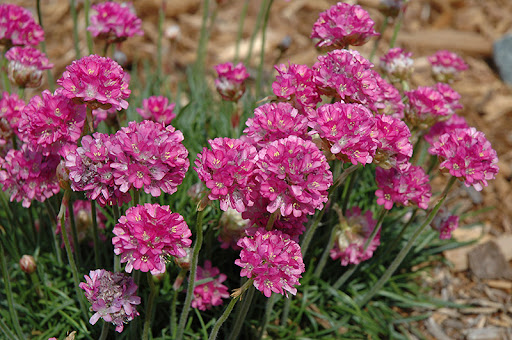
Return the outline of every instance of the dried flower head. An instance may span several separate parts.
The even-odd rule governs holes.
[[[141,28],[142,20],[136,16],[135,10],[131,3],[118,3],[110,1],[104,2],[91,6],[92,13],[90,16],[90,24],[87,28],[93,36],[104,40],[108,43],[119,43],[135,35],[143,35],[143,32]]]
[[[397,47],[398,48],[391,48],[385,55],[380,58],[380,67],[384,72],[390,80],[392,82],[399,82],[408,79],[413,70],[413,64],[412,53]]]
[[[241,213],[232,208],[228,208],[227,211],[223,212],[219,221],[219,234],[218,239],[221,244],[221,248],[226,249],[230,247],[235,250],[239,250],[239,247],[237,245],[238,240],[245,235],[246,229],[250,226],[248,220],[244,219]],[[252,207],[248,207],[248,209]]]
[[[9,61],[7,69],[9,80],[18,86],[24,88],[32,88],[39,87],[42,81],[43,71],[52,68],[54,64],[50,64],[45,54],[34,48],[29,46],[25,47],[16,47],[18,46],[10,48],[5,55],[5,58]]]
[[[230,62],[222,64],[219,64],[215,67],[218,77],[215,81],[215,87],[224,100],[237,102],[241,98],[245,91],[245,81],[249,76],[245,66],[240,62],[235,66]]]
[[[143,108],[136,108],[137,112],[145,119],[169,125],[176,115],[173,111],[176,104],[169,102],[168,98],[161,96],[152,96],[146,99],[142,100]]]
[[[229,298],[230,295],[226,286],[222,284],[227,278],[226,274],[221,274],[219,269],[216,267],[212,267],[211,261],[206,260],[203,267],[197,265],[196,281],[212,278],[212,280],[206,283],[196,285],[193,292],[194,296],[190,306],[193,308],[197,308],[203,311],[211,309],[214,306],[222,305],[222,299]]]
[[[12,4],[0,4],[0,45],[4,45],[8,48],[12,46],[25,45],[35,45],[44,40],[44,32],[40,25],[36,23],[30,11],[22,7]]]

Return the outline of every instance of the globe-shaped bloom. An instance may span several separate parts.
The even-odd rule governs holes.
[[[399,119],[384,115],[375,115],[376,127],[376,133],[373,137],[377,143],[377,149],[374,158],[374,163],[386,169],[393,167],[409,167],[409,160],[413,152],[413,147],[409,139],[411,137],[411,133],[405,122]]]
[[[395,47],[397,48],[391,48],[385,55],[380,58],[380,67],[392,82],[397,82],[408,79],[413,70],[413,61],[411,52],[407,52],[401,48]]]
[[[237,102],[241,98],[245,91],[245,81],[249,76],[245,66],[240,61],[236,66],[229,62],[222,64],[218,64],[215,68],[218,76],[215,80],[215,87],[224,100]]]
[[[452,102],[445,97],[445,92],[441,93],[436,87],[427,87],[421,86],[416,89],[411,91],[406,91],[407,102],[405,110],[405,119],[411,126],[418,127],[425,130],[437,122],[448,119],[454,112],[454,107]]]
[[[462,58],[456,54],[452,52],[445,50],[439,50],[433,55],[428,57],[428,60],[432,66],[432,74],[435,80],[441,82],[445,83],[452,82],[460,72],[465,70],[469,67]]]
[[[456,115],[458,114],[454,114],[447,119],[448,120],[438,122],[433,125],[430,129],[428,133],[424,135],[425,140],[432,145],[439,140],[440,136],[446,133],[452,133],[453,130],[461,128],[469,128],[469,126],[465,119],[461,116]]]
[[[42,81],[43,71],[52,68],[53,64],[49,63],[46,55],[35,48],[29,46],[25,47],[16,47],[18,46],[10,48],[5,55],[5,58],[9,61],[7,69],[9,80],[18,86],[24,88],[32,88],[39,87]]]
[[[143,32],[141,28],[142,20],[136,16],[135,11],[131,3],[118,3],[110,1],[107,1],[91,6],[90,25],[86,28],[95,37],[105,40],[109,43],[119,43],[135,35],[143,35]]]
[[[5,118],[13,131],[19,136],[18,128],[20,117],[21,119],[22,112],[25,106],[25,102],[21,99],[20,99],[16,93],[10,94],[7,92],[3,92],[0,101],[0,118]]]
[[[163,123],[166,125],[170,124],[172,120],[177,116],[173,111],[176,104],[169,102],[168,98],[161,96],[152,96],[148,98],[142,100],[143,108],[136,108],[137,112],[146,120],[151,120],[156,122]]]
[[[36,23],[30,11],[22,7],[12,4],[0,4],[0,45],[4,45],[8,47],[22,45],[35,45],[44,40],[44,32],[40,25]]]
[[[228,277],[224,274],[220,273],[220,270],[216,267],[212,267],[211,260],[206,260],[203,267],[197,265],[196,281],[212,278],[211,281],[201,284],[196,285],[193,292],[194,296],[190,306],[193,308],[197,308],[203,311],[211,309],[214,306],[222,305],[222,299],[229,298],[230,295],[226,286],[222,284]]]

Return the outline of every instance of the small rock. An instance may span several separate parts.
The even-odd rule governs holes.
[[[489,241],[476,247],[470,252],[468,254],[468,259],[469,267],[475,276],[481,279],[501,279],[505,278],[507,279],[512,277],[512,271],[504,256],[495,242]]]
[[[512,35],[506,35],[495,42],[493,48],[493,58],[502,79],[509,84],[512,85]]]

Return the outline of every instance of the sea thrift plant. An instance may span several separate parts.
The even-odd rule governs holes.
[[[437,88],[421,86],[414,90],[405,92],[407,99],[407,104],[405,110],[405,118],[408,123],[415,127],[419,127],[421,129],[426,129],[436,123],[436,122],[446,120],[454,113],[453,106]]]
[[[270,297],[273,292],[288,296],[288,292],[295,295],[297,291],[296,285],[300,285],[299,280],[302,274],[305,270],[300,247],[297,243],[289,239],[287,235],[277,230],[267,231],[261,229],[255,232],[253,236],[245,237],[239,240],[238,244],[242,249],[240,252],[240,259],[235,260],[236,265],[242,267],[240,276],[255,280],[253,284],[255,288],[262,292],[266,297]]]
[[[8,61],[7,73],[10,81],[20,87],[25,88],[32,88],[39,87],[42,81],[43,71],[51,68],[54,66],[48,60],[45,54],[30,46],[24,47],[16,47],[18,46],[10,48],[5,55],[5,57]]]
[[[413,70],[413,66],[414,62],[412,58],[412,52],[407,52],[401,48],[396,47],[389,50],[385,55],[380,58],[380,67],[387,76],[391,82],[399,82],[408,79]]]
[[[410,141],[411,133],[408,127],[402,120],[384,115],[375,115],[376,128],[376,132],[373,137],[377,144],[377,148],[373,162],[383,168],[388,169],[392,167],[404,168],[409,166],[409,160],[413,153],[413,147]]]
[[[380,35],[374,29],[375,22],[370,17],[367,11],[358,5],[351,5],[347,3],[338,2],[325,12],[320,13],[319,18],[315,23],[310,38],[319,40],[316,46],[320,47],[327,46],[331,46],[335,48],[347,48],[349,45],[358,46],[365,44],[371,37]]]
[[[4,45],[8,48],[12,46],[17,46],[30,45],[35,46],[44,40],[44,32],[40,25],[36,23],[30,11],[22,7],[12,4],[0,4],[0,45]]]
[[[224,100],[237,102],[241,98],[245,91],[245,80],[250,76],[242,62],[235,66],[230,62],[222,64],[218,64],[215,68],[218,76],[215,80],[215,86],[218,92]]]
[[[87,28],[93,36],[106,41],[109,43],[119,43],[135,35],[143,35],[143,32],[141,28],[142,22],[140,18],[138,18],[131,3],[118,3],[110,1],[104,2],[91,6],[92,13],[90,16],[90,24]]]
[[[121,256],[121,263],[126,263],[125,271],[131,273],[133,269],[145,272],[150,271],[153,275],[166,272],[166,264],[172,256],[177,257],[183,257],[187,255],[185,248],[190,247],[192,241],[190,240],[191,232],[183,218],[180,214],[171,212],[169,206],[148,203],[129,208],[124,216],[119,219],[119,223],[115,225],[113,232],[116,236],[112,238],[115,254]]]
[[[469,67],[462,58],[456,54],[452,52],[445,50],[440,50],[433,55],[428,57],[428,60],[432,66],[432,74],[435,80],[439,82],[449,83],[453,81],[459,73],[467,69]]]
[[[136,108],[137,112],[145,119],[169,125],[176,115],[173,111],[176,105],[175,103],[169,103],[168,98],[161,96],[152,96],[148,98],[142,100],[143,108]]]
[[[211,261],[206,260],[203,267],[197,265],[196,282],[205,279],[212,278],[213,280],[206,283],[196,285],[194,289],[194,297],[191,303],[191,307],[204,311],[210,309],[214,306],[222,305],[222,299],[229,298],[230,295],[226,286],[222,282],[226,281],[227,277],[225,274],[220,273],[220,270],[216,267],[212,267]]]
[[[5,118],[15,134],[19,135],[18,128],[20,117],[21,119],[22,112],[25,106],[25,103],[16,93],[10,94],[7,92],[3,92],[0,101],[0,118]]]
[[[452,232],[459,227],[459,221],[460,217],[456,215],[452,215],[449,210],[445,208],[441,208],[436,216],[433,220],[431,224],[433,229],[439,232],[439,238],[443,240],[452,238]]]
[[[135,307],[140,304],[141,300],[136,294],[137,287],[132,278],[123,273],[113,273],[104,269],[98,269],[90,271],[89,275],[84,275],[86,282],[80,282],[80,288],[84,290],[85,296],[91,305],[90,309],[94,313],[89,321],[93,326],[101,317],[106,322],[110,322],[116,326],[116,331],[120,333],[124,330],[124,325],[139,315]]]

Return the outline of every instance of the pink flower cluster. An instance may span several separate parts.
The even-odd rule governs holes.
[[[469,67],[468,66],[463,59],[456,54],[452,52],[445,50],[439,50],[433,55],[427,58],[432,66],[432,73],[436,81],[447,83],[453,81],[459,73],[465,70]]]
[[[228,288],[223,283],[227,278],[226,274],[221,274],[219,269],[216,267],[212,267],[211,261],[206,260],[203,267],[197,265],[196,281],[212,278],[214,280],[194,286],[194,297],[191,303],[192,308],[197,308],[203,311],[210,309],[214,306],[222,305],[222,299],[229,298]]]
[[[142,101],[143,108],[136,108],[137,112],[145,119],[169,125],[176,115],[173,111],[176,104],[169,102],[168,98],[161,96],[152,96]]]
[[[113,273],[103,269],[97,269],[84,276],[86,281],[79,284],[80,288],[84,290],[87,300],[92,304],[91,309],[94,313],[89,321],[93,326],[101,317],[105,321],[114,324],[117,332],[121,333],[124,328],[124,324],[134,319],[139,314],[136,310],[136,306],[140,304],[141,300],[136,294],[137,287],[132,278],[122,273]]]
[[[35,45],[44,40],[44,32],[40,25],[36,23],[30,11],[22,7],[12,4],[0,4],[0,45],[4,45],[8,47],[19,45]]]
[[[330,256],[333,260],[340,259],[342,267],[351,264],[358,264],[371,258],[376,249],[380,244],[380,229],[376,234],[374,238],[370,241],[365,250],[365,245],[377,224],[377,220],[373,219],[371,211],[366,211],[363,215],[360,208],[354,207],[346,212],[346,215],[340,223],[339,227],[336,232],[335,243],[333,248],[330,252]]]
[[[431,226],[433,229],[439,232],[439,238],[443,240],[446,239],[450,239],[452,236],[452,232],[459,227],[459,221],[460,217],[456,215],[453,215],[446,209],[442,207],[432,221]]]
[[[91,8],[93,12],[90,17],[90,25],[86,28],[94,36],[107,41],[107,43],[119,43],[135,35],[143,35],[143,31],[141,30],[142,20],[136,16],[135,11],[131,3],[118,3],[110,1],[106,1],[92,6]]]
[[[428,133],[424,135],[425,140],[432,145],[439,140],[440,136],[446,133],[451,133],[453,130],[461,128],[469,128],[469,126],[464,118],[455,114],[454,114],[447,119],[448,120],[438,122],[433,125],[430,129]]]
[[[264,293],[265,297],[270,297],[273,292],[287,295],[288,292],[295,295],[297,291],[294,285],[300,285],[299,280],[302,274],[305,270],[300,247],[297,243],[289,239],[287,235],[277,230],[267,231],[260,229],[254,233],[252,237],[245,237],[239,240],[238,244],[242,249],[240,253],[240,259],[235,260],[235,264],[243,268],[240,275],[253,279],[255,288]]]
[[[422,167],[411,165],[407,168],[403,169],[390,168],[392,169],[385,169],[378,167],[376,170],[376,180],[378,188],[375,194],[377,197],[377,204],[383,205],[385,209],[390,210],[395,202],[404,206],[408,206],[414,204],[423,209],[427,209],[432,194],[429,182],[429,177],[425,172]]]
[[[336,48],[345,48],[350,45],[359,46],[364,44],[373,36],[380,35],[374,29],[374,22],[370,17],[367,11],[358,5],[351,5],[347,3],[338,3],[319,15],[319,19],[314,24],[312,33],[310,39],[319,39],[319,42],[315,45],[320,47],[325,46],[332,46]]]
[[[67,66],[61,78],[56,82],[63,87],[62,94],[71,99],[85,103],[93,109],[101,108],[106,109],[113,107],[119,110],[128,108],[128,103],[126,100],[129,96],[131,92],[128,88],[128,84],[125,78],[125,73],[121,66],[111,59],[94,55],[90,55],[73,61],[72,64]]]
[[[466,186],[472,186],[479,191],[485,186],[487,186],[487,180],[494,179],[498,171],[497,161],[498,162],[497,154],[483,133],[473,128],[465,128],[461,129],[454,129],[450,132],[442,135],[433,144],[429,151],[433,155],[439,156],[441,170],[446,169],[453,176],[463,180]]]
[[[380,67],[392,82],[399,82],[408,78],[412,72],[413,68],[413,61],[411,52],[407,52],[402,49],[397,47],[398,48],[391,48],[385,55],[380,58]]]
[[[119,219],[119,223],[115,225],[113,232],[116,236],[112,238],[115,254],[121,256],[121,263],[127,263],[125,268],[126,272],[131,273],[133,269],[145,272],[150,271],[153,275],[165,272],[166,268],[165,264],[171,256],[184,258],[187,254],[185,248],[190,247],[192,241],[190,240],[191,232],[183,218],[180,214],[171,212],[169,206],[147,203],[129,208],[124,216]]]
[[[383,168],[390,169],[391,167],[402,168],[409,166],[409,160],[413,153],[413,147],[409,139],[411,137],[411,133],[407,125],[402,120],[384,115],[375,115],[376,129],[376,133],[373,137],[377,143],[377,149],[374,158],[374,163]]]
[[[29,46],[25,47],[16,47],[18,46],[10,48],[5,55],[5,58],[9,61],[7,69],[9,80],[20,87],[27,88],[27,87],[32,88],[39,87],[42,81],[43,71],[52,68],[54,64],[50,64],[45,54],[34,48]]]
[[[240,62],[235,66],[230,62],[222,64],[219,64],[215,67],[218,77],[215,81],[215,87],[224,100],[237,102],[241,98],[245,91],[245,80],[250,76],[242,62]]]
[[[7,92],[3,92],[0,101],[0,118],[5,118],[13,131],[18,135],[19,134],[18,129],[19,121],[21,117],[23,110],[25,106],[25,102],[21,99],[20,99],[16,93],[10,94]]]

